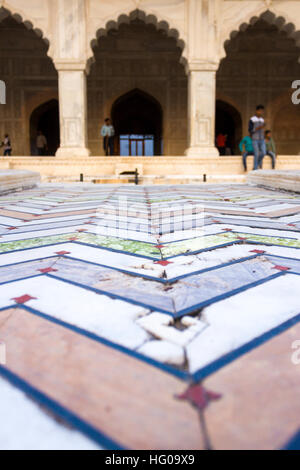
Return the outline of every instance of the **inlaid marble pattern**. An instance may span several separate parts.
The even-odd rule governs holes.
[[[276,340],[270,350],[262,346],[290,330],[291,344],[287,344],[284,354],[293,356],[292,341],[300,340],[295,333],[300,319],[300,201],[297,194],[271,191],[244,185],[213,185],[148,187],[75,185],[42,185],[34,189],[0,197],[0,342],[6,346],[5,362],[0,367],[0,410],[11,409],[13,392],[19,414],[32,422],[32,437],[23,446],[41,448],[45,445],[38,432],[39,427],[53,433],[51,446],[78,448],[168,448],[172,449],[207,448],[208,439],[214,448],[235,448],[237,433],[228,430],[226,403],[236,403],[236,410],[253,406],[261,379],[251,382],[251,392],[232,384],[232,380],[239,382],[246,373],[240,369],[250,351],[260,350],[258,356],[263,362],[265,349],[279,375],[286,361],[276,361]],[[226,396],[210,404],[209,412],[202,411],[209,435],[199,429],[197,412],[186,405],[184,413],[176,398],[187,388],[187,382],[206,386]],[[292,412],[296,394],[291,394],[287,416],[293,417],[292,425],[287,418],[276,440],[261,426],[261,448],[281,448],[291,440],[298,427]],[[15,417],[0,430],[0,448],[17,448],[19,444],[18,428],[23,422]],[[237,424],[240,447],[256,445],[255,434],[252,429],[248,436],[246,423],[237,411]],[[274,422],[285,400],[284,396],[267,410]],[[266,387],[269,370],[265,369],[261,387]],[[293,365],[288,374],[298,374],[297,365]],[[76,391],[84,393],[85,399],[81,401]],[[223,432],[220,416],[227,422]],[[255,366],[250,362],[252,378]],[[278,341],[281,350],[286,343]],[[150,425],[155,414],[156,425]],[[143,425],[138,421],[143,414]]]

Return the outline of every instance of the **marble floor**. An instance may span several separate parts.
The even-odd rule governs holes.
[[[300,200],[299,195],[237,184],[177,186],[125,186],[77,184],[44,184],[36,188],[0,197],[0,365],[0,449],[265,449],[300,448],[300,373],[300,279]]]

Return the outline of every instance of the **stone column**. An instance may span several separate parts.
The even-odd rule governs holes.
[[[214,64],[190,64],[188,70],[188,138],[189,146],[186,151],[186,155],[192,157],[218,157],[219,153],[215,145],[215,123],[216,101],[216,72],[217,66]]]
[[[86,72],[84,67],[70,67],[71,70],[65,67],[61,68],[57,65],[59,77],[59,100],[60,122],[60,147],[55,156],[62,157],[68,157],[72,158],[81,157],[86,157],[90,155],[90,151],[87,147],[87,108],[86,85]]]

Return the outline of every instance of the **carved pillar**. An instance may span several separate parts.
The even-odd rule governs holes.
[[[59,72],[59,100],[60,122],[60,147],[55,155],[62,157],[90,156],[90,152],[87,146],[87,109],[86,86],[86,73],[84,69],[70,70],[61,69]]]
[[[58,71],[59,79],[59,95],[60,125],[61,143],[56,155],[60,157],[67,157],[88,156],[90,153],[87,147],[87,109],[86,86],[86,65],[87,55],[86,32],[86,5],[85,0],[51,0],[54,4],[56,13],[55,24],[54,28],[56,37],[54,52],[54,62]]]
[[[187,73],[189,78],[188,107],[189,148],[185,152],[189,156],[217,157],[219,154],[215,146],[215,118],[216,96],[216,71],[220,60],[218,43],[219,33],[219,22],[220,0],[187,0],[188,46],[188,56]]]
[[[215,157],[220,154],[215,146],[215,121],[216,99],[216,66],[213,64],[203,65],[203,64],[196,66],[190,66],[188,72],[188,138],[189,146],[185,154],[192,157]]]

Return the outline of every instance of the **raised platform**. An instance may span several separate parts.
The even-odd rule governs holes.
[[[206,178],[206,182],[244,182],[246,174],[243,168],[241,156],[222,157],[212,158],[177,156],[145,157],[79,157],[74,154],[74,158],[66,159],[55,157],[8,157],[0,159],[0,169],[28,170],[40,173],[43,182],[78,182],[82,173],[85,182],[113,183],[118,184],[130,182],[128,177],[124,178],[120,176],[122,172],[138,170],[141,184],[165,184],[196,183],[203,182]],[[279,156],[277,160],[277,170],[300,170],[300,155],[296,156]],[[265,158],[264,169],[271,169],[270,159]],[[252,157],[248,158],[248,167],[252,170]]]
[[[248,176],[248,183],[275,189],[288,190],[286,191],[300,192],[300,170],[278,171],[271,171],[261,170],[259,171],[251,172]]]
[[[31,188],[37,185],[40,181],[40,177],[39,173],[31,171],[25,170],[0,170],[0,194],[2,195],[14,191],[22,190]]]

